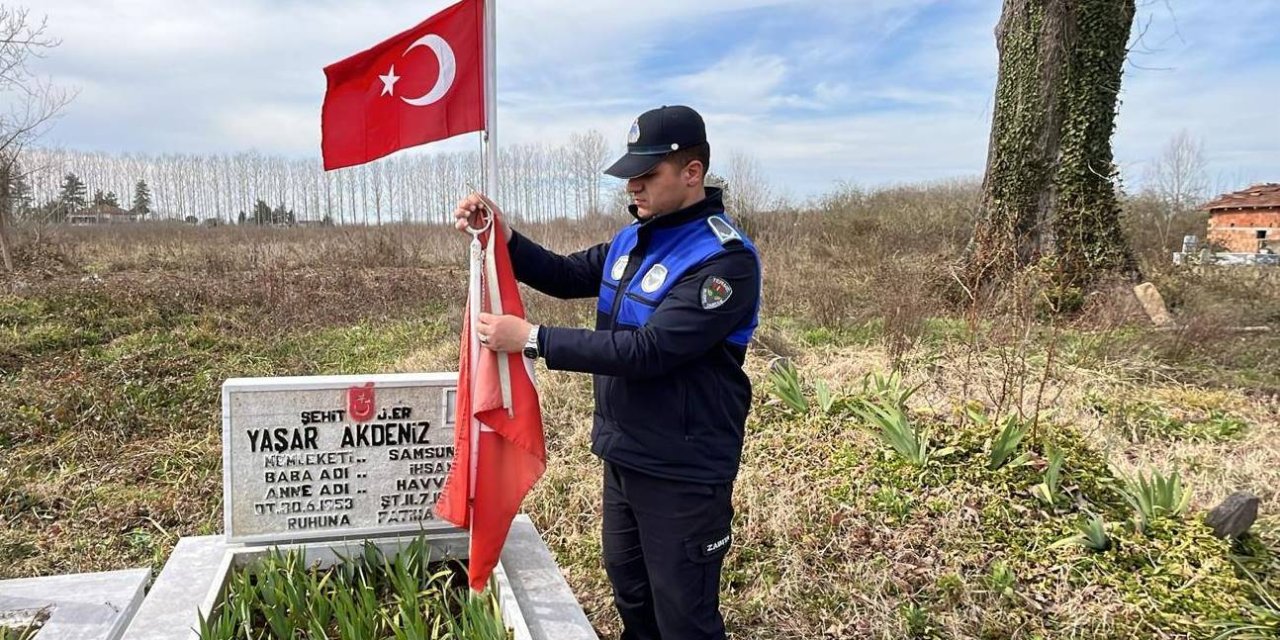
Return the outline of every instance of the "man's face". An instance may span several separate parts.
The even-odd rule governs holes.
[[[642,220],[676,211],[682,208],[688,195],[685,172],[681,169],[677,169],[671,162],[663,161],[647,174],[628,180],[627,189],[637,207],[637,216]]]

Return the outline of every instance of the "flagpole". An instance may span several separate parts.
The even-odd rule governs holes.
[[[485,127],[482,137],[482,173],[484,193],[495,202],[499,200],[496,126],[497,122],[496,53],[496,29],[495,0],[484,0],[484,19],[482,39],[484,47],[484,61]],[[474,557],[473,548],[474,543],[476,480],[478,465],[481,424],[473,415],[470,430],[469,512],[468,522],[470,526],[469,557]],[[478,309],[483,303],[483,294],[478,286],[472,288],[473,295],[468,302],[477,309],[474,318],[478,321]],[[483,261],[473,259],[471,265],[473,282],[479,283],[484,269]],[[490,232],[490,244],[499,227],[491,221]],[[474,384],[471,390],[471,397],[475,397]],[[477,352],[472,362],[479,362]],[[490,286],[497,286],[495,281]]]
[[[482,156],[484,187],[487,195],[496,202],[500,200],[498,192],[497,121],[496,43],[496,0],[484,0],[484,69],[485,119],[486,125],[482,139]]]

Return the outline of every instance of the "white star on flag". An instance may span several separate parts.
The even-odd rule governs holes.
[[[384,86],[380,95],[384,96],[389,94],[394,96],[393,85],[401,78],[395,74],[394,65],[392,65],[387,75],[380,75],[379,78],[382,81]]]

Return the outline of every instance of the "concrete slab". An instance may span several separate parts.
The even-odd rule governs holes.
[[[49,617],[36,636],[41,640],[118,640],[142,601],[145,589],[150,580],[150,571],[145,568],[107,572],[63,575],[0,581],[0,611],[36,611],[47,608]]]
[[[216,579],[227,548],[222,535],[181,538],[123,636],[127,640],[166,640],[192,637],[197,622],[197,610]]]
[[[514,521],[500,558],[515,597],[533,640],[597,640],[598,637],[537,530],[527,515],[521,514]]]

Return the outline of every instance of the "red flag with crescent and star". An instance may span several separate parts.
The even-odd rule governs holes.
[[[327,86],[321,116],[323,160],[325,171],[365,163],[401,149],[485,129],[484,60],[483,50],[484,4],[482,0],[461,0],[415,26],[371,48],[325,67]]]
[[[480,347],[472,321],[480,311],[524,317],[524,308],[505,241],[494,242],[494,237],[502,237],[500,218],[473,244],[472,261],[484,263],[474,265],[461,337],[455,428],[455,460],[435,509],[443,519],[470,531],[469,583],[473,590],[482,592],[498,560],[513,521],[523,499],[547,468],[544,433],[532,362],[519,353],[499,353]]]

